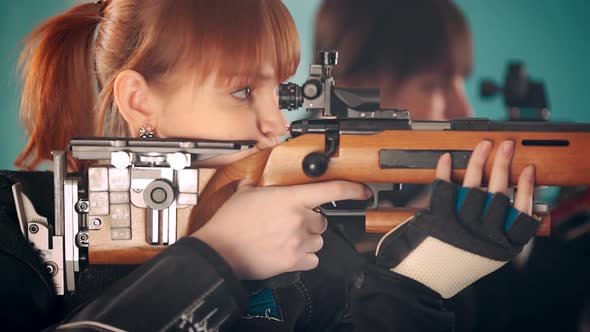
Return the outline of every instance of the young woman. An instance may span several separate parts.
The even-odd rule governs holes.
[[[473,61],[473,48],[471,34],[468,23],[458,7],[451,0],[418,0],[410,2],[398,0],[369,0],[362,3],[352,0],[323,0],[316,17],[315,32],[315,50],[335,49],[341,52],[339,63],[333,70],[338,85],[345,87],[379,87],[381,94],[381,107],[385,109],[398,109],[409,110],[412,120],[446,120],[458,117],[468,117],[473,115],[473,110],[466,95],[464,80],[471,72]],[[427,186],[406,186],[403,191],[382,193],[382,199],[394,205],[428,206]],[[356,228],[349,222],[345,222],[344,228],[358,243],[359,250],[365,251],[373,249],[378,237],[364,233],[362,229]]]
[[[285,133],[286,123],[278,107],[276,89],[279,83],[295,72],[299,59],[299,42],[292,18],[280,0],[207,1],[203,0],[116,0],[77,6],[42,25],[32,34],[23,54],[25,67],[22,112],[31,140],[16,164],[33,169],[38,163],[49,158],[50,149],[64,149],[72,136],[84,135],[137,137],[146,132],[160,138],[181,137],[232,140],[253,140],[258,143],[251,153],[274,146]],[[381,249],[379,266],[364,266],[352,247],[337,235],[326,233],[326,220],[311,209],[322,203],[341,199],[365,199],[370,195],[363,185],[340,181],[288,187],[256,188],[243,184],[204,227],[128,275],[76,313],[59,329],[202,330],[234,329],[239,330],[366,330],[372,324],[386,324],[388,329],[404,328],[418,321],[417,327],[450,325],[453,319],[439,304],[440,294],[449,294],[441,288],[416,278],[412,268],[394,272],[395,267],[415,257],[397,254],[395,237],[389,234]],[[257,290],[252,294],[249,309],[245,304],[245,292],[238,280],[263,279],[288,271],[303,271],[301,282],[286,288]],[[506,142],[506,153],[496,156],[491,191],[501,193],[506,190],[508,167],[514,149]],[[474,154],[465,181],[466,187],[480,186],[483,166],[491,150],[491,144],[483,142]],[[529,167],[521,178],[524,183],[515,207],[529,214],[533,172]],[[370,304],[397,311],[395,319],[374,317]],[[448,156],[441,159],[438,170],[440,178],[450,181],[450,160]],[[453,289],[460,288],[466,281],[455,277]],[[403,253],[421,252],[424,248],[407,248]],[[403,228],[396,236],[414,236]],[[455,206],[455,202],[444,202],[444,206]]]

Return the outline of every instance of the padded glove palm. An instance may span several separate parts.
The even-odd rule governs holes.
[[[384,236],[377,247],[377,264],[417,281],[437,292],[444,298],[450,298],[477,280],[499,268],[519,253],[523,247],[537,231],[540,222],[534,218],[511,207],[509,198],[505,195],[488,193],[478,189],[461,187],[438,179],[433,185],[430,209],[421,212]]]

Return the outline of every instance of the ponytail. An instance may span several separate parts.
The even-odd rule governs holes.
[[[89,3],[79,5],[39,26],[27,39],[19,60],[19,69],[22,73],[23,87],[20,109],[20,115],[29,135],[27,146],[15,162],[18,168],[34,169],[43,161],[52,159],[51,150],[65,150],[72,137],[92,134],[94,129],[97,88],[94,65],[93,44],[95,30],[101,19],[101,4]]]

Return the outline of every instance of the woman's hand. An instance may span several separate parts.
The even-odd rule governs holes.
[[[507,141],[502,143],[495,156],[487,192],[481,189],[484,166],[490,154],[492,146],[491,142],[483,141],[475,148],[467,167],[462,187],[450,183],[451,175],[451,159],[449,154],[442,155],[438,164],[436,174],[438,180],[434,183],[429,210],[420,212],[414,217],[391,231],[382,238],[377,248],[377,264],[397,273],[418,281],[437,292],[444,298],[451,297],[477,280],[499,268],[517,255],[538,229],[540,223],[531,216],[534,181],[534,166],[525,167],[518,180],[518,190],[513,209],[507,195],[509,182],[510,166],[514,152],[514,143]]]
[[[504,141],[496,153],[488,186],[488,192],[506,194],[508,193],[510,165],[514,154],[514,142],[510,141]],[[463,187],[472,188],[476,188],[481,187],[483,175],[483,169],[492,149],[492,143],[488,141],[481,141],[475,149],[471,157],[466,170],[463,182]],[[533,214],[532,213],[534,186],[534,165],[529,165],[520,174],[517,186],[518,188],[514,202],[514,208],[529,215]],[[451,158],[449,154],[445,154],[440,159],[437,166],[436,177],[441,180],[451,182]]]
[[[328,182],[282,187],[254,187],[249,184],[242,184],[237,191],[216,213],[204,226],[192,235],[207,243],[225,258],[240,279],[265,279],[285,272],[309,270],[315,268],[319,262],[316,252],[322,248],[323,242],[321,235],[327,228],[327,221],[323,215],[312,210],[319,205],[332,201],[350,199],[363,200],[373,195],[365,185],[344,181],[332,181]]]

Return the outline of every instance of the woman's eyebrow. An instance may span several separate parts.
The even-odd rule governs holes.
[[[241,72],[237,72],[229,73],[232,75],[229,77],[233,77],[239,80],[251,81],[253,79],[252,78],[257,81],[273,81],[277,79],[276,75],[274,71],[264,70],[263,70],[255,74],[254,73],[254,77],[253,77],[253,73]]]
[[[243,86],[255,84],[267,84],[271,83],[276,84],[278,79],[275,74],[267,71],[262,71],[258,73],[251,73],[238,71],[236,72],[230,72],[225,74],[218,78],[216,84],[221,84],[222,87],[227,88],[228,84],[234,87],[239,86]]]
[[[276,77],[273,72],[273,74],[267,72],[263,72],[256,75],[256,79],[259,81],[273,81],[277,78]]]

